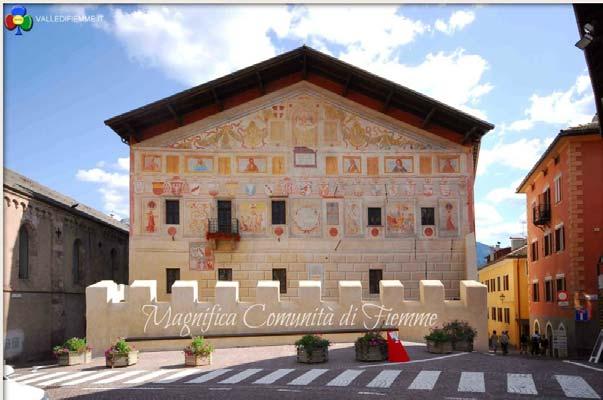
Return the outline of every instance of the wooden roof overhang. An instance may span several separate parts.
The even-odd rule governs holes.
[[[456,142],[469,145],[479,144],[481,137],[495,126],[410,89],[375,75],[305,46],[303,46],[270,59],[106,120],[105,124],[115,131],[124,143],[133,144],[220,112],[300,81],[306,80],[378,111]]]

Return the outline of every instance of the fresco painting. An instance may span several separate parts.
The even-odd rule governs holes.
[[[439,200],[439,208],[438,212],[439,218],[439,224],[438,229],[440,236],[445,237],[451,237],[458,236],[459,232],[459,223],[458,200],[454,199],[446,199],[444,200]]]
[[[320,105],[311,96],[301,96],[290,104],[291,112],[291,120],[293,143],[294,146],[299,146],[303,147],[316,148],[317,144],[318,124],[318,113]]]
[[[415,211],[414,202],[410,200],[402,201],[388,202],[386,209],[386,226],[387,234],[392,236],[411,235],[415,234]]]
[[[141,219],[142,225],[142,232],[148,234],[154,234],[158,232],[160,223],[159,218],[160,211],[159,206],[159,201],[154,199],[142,199],[143,208],[142,206],[143,214]]]
[[[285,158],[282,156],[274,156],[276,157],[272,157],[272,174],[275,175],[281,175],[285,173]]]
[[[230,157],[219,157],[218,160],[218,173],[221,175],[230,175],[231,173],[231,161]]]
[[[367,157],[367,175],[372,176],[378,176],[379,174],[379,157]]]
[[[346,200],[344,208],[344,232],[346,236],[363,236],[363,209],[362,200]]]
[[[250,174],[257,173],[267,173],[267,158],[264,156],[238,156],[237,159],[237,172],[240,173]]]
[[[184,203],[184,235],[190,237],[204,237],[207,230],[208,219],[212,217],[211,209],[211,205],[208,201],[186,200]]]
[[[339,225],[339,202],[327,202],[326,205],[326,223],[330,226]]]
[[[421,175],[431,175],[432,173],[432,157],[430,156],[420,156],[420,171],[419,171]]]
[[[190,270],[201,271],[214,271],[214,254],[212,249],[207,243],[201,242],[196,243],[189,243],[189,266]]]
[[[460,156],[438,156],[438,165],[440,173],[460,173]]]
[[[385,173],[391,174],[408,173],[412,173],[414,169],[413,166],[413,156],[401,156],[389,157],[389,156],[384,158],[384,169]]]
[[[162,159],[161,155],[151,154],[142,154],[141,160],[142,162],[141,168],[142,172],[155,172],[157,173],[162,171]]]
[[[244,234],[266,234],[267,216],[267,203],[264,201],[238,201],[238,215],[240,232]]]
[[[337,156],[326,156],[325,160],[326,168],[326,175],[335,176],[339,175],[338,166],[338,160]]]
[[[321,231],[320,217],[321,215],[321,201],[314,199],[310,200],[298,199],[293,199],[291,202],[291,213],[292,217],[291,234],[295,236],[321,236]]]
[[[347,174],[353,174],[360,175],[362,171],[361,166],[361,157],[359,156],[343,156],[343,172]]]
[[[177,155],[170,155],[166,156],[166,172],[169,174],[179,174],[180,172],[180,157]]]
[[[185,157],[185,173],[209,173],[213,172],[214,168],[214,158],[210,156],[202,156],[190,155]]]

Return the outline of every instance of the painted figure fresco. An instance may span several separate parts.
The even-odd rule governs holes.
[[[144,207],[143,208],[143,214],[144,232],[152,234],[158,232],[158,211],[159,213],[157,202],[154,200],[143,200]]]
[[[415,231],[415,216],[414,205],[412,201],[397,201],[395,202],[388,202],[386,209],[386,225],[387,233],[391,235],[412,235]]]
[[[321,212],[320,213],[321,204],[320,200],[309,200],[293,199],[291,203],[291,210],[293,222],[291,226],[291,234],[298,236],[319,236],[321,232],[320,218]]]
[[[413,173],[413,157],[385,157],[384,162],[385,163],[384,168],[386,173]]]
[[[266,168],[267,162],[266,157],[260,157],[250,156],[248,157],[237,157],[237,164],[239,173],[266,173]]]
[[[243,132],[242,136],[243,140],[243,147],[253,149],[265,146],[265,140],[267,137],[267,131],[264,123],[257,119],[249,122],[246,128]]]
[[[339,174],[338,167],[338,158],[335,156],[326,156],[325,160],[326,166],[326,175],[331,175],[335,176]]]
[[[142,156],[142,172],[161,172],[162,168],[162,158],[160,155],[144,154]]]
[[[184,206],[184,235],[190,237],[204,237],[206,233],[208,220],[211,216],[211,205],[208,201],[186,200]]]
[[[455,199],[447,199],[445,200],[440,200],[439,205],[439,228],[440,236],[458,236],[458,201]]]
[[[361,200],[349,200],[345,202],[344,213],[344,231],[346,236],[361,236],[363,233],[363,217],[363,208]]]
[[[317,144],[318,112],[319,105],[311,97],[305,96],[300,96],[296,102],[292,102],[290,105],[292,109],[291,114],[291,123],[293,132],[294,146],[303,146],[311,148],[316,148]]]
[[[190,243],[189,248],[189,266],[190,270],[205,271],[214,271],[214,257],[212,248],[206,243],[201,242],[199,243]]]
[[[281,175],[285,173],[285,160],[283,156],[274,156],[276,157],[272,157],[272,174],[275,175]]]
[[[185,156],[186,173],[205,173],[212,172],[214,168],[214,161],[213,157],[203,156]]]
[[[326,215],[327,225],[333,226],[334,225],[339,225],[339,203],[337,202],[327,202],[326,205]]]
[[[241,201],[239,203],[238,210],[239,226],[241,233],[254,234],[263,234],[266,232],[267,210],[267,206],[266,202],[258,201]]]
[[[460,164],[458,156],[451,157],[447,156],[438,156],[439,173],[459,173],[460,169]]]
[[[361,158],[358,156],[344,156],[343,159],[343,169],[345,173],[350,174],[360,174],[361,172]]]

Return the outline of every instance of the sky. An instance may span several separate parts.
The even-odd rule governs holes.
[[[129,149],[103,121],[114,116],[306,44],[352,64],[420,92],[496,125],[482,140],[475,186],[476,230],[478,242],[508,244],[509,236],[525,233],[525,198],[514,191],[560,129],[592,121],[596,109],[583,53],[573,45],[580,38],[571,5],[381,5],[377,6],[277,5],[176,5],[61,6],[24,4],[34,19],[34,27],[20,36],[4,28],[4,166],[120,219],[128,217],[128,187]],[[11,6],[4,5],[4,15],[10,14]]]

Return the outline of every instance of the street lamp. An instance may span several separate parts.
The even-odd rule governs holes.
[[[578,42],[576,42],[575,46],[582,50],[584,50],[594,39],[594,28],[593,24],[589,23],[586,23],[583,28],[584,32],[583,36],[581,38]]]
[[[504,293],[500,295],[500,299],[501,303],[503,303],[505,299],[505,297],[506,297]]]

